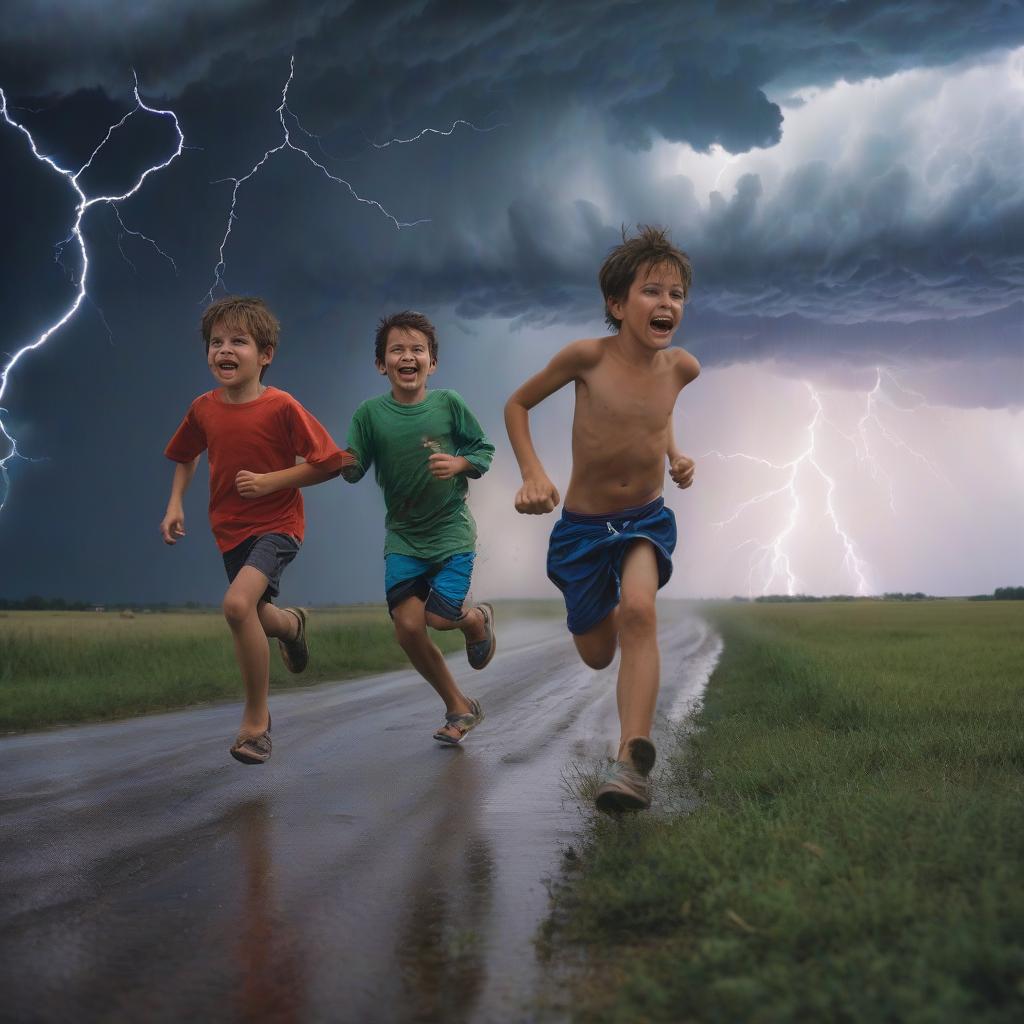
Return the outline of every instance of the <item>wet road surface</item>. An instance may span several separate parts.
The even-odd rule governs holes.
[[[616,731],[615,666],[598,673],[581,666],[561,621],[498,622],[499,652],[484,673],[470,671],[461,656],[450,660],[462,688],[483,702],[487,720],[458,748],[444,748],[430,740],[443,708],[431,689],[409,670],[273,696],[274,756],[266,766],[243,767],[226,754],[240,714],[235,704],[101,724],[0,739],[0,1020],[139,1021],[532,1021],[541,976],[532,941],[549,905],[545,879],[557,876],[562,852],[579,834],[586,812],[566,793],[561,774],[572,761],[591,765],[611,752]],[[701,690],[720,651],[720,641],[703,622],[668,605],[661,613],[663,680],[658,712],[677,718]]]

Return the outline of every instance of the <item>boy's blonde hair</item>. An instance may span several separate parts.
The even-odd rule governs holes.
[[[269,348],[275,351],[279,343],[280,323],[261,298],[248,296],[227,296],[212,303],[202,314],[201,331],[208,352],[213,329],[218,322],[224,321],[243,330],[252,337],[261,352]],[[263,366],[260,375],[261,381],[267,368]]]
[[[642,267],[652,268],[664,264],[674,267],[680,275],[685,302],[692,282],[692,269],[688,255],[670,242],[666,228],[649,225],[638,225],[638,235],[627,239],[625,226],[622,230],[623,243],[610,250],[599,271],[599,282],[605,302],[605,319],[607,324],[617,331],[621,328],[621,321],[613,316],[608,309],[608,300],[625,301],[638,271]]]

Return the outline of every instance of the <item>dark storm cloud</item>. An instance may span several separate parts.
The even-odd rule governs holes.
[[[281,136],[275,113],[293,49],[297,59],[288,105],[319,141],[291,129],[330,169],[407,221],[429,216],[431,224],[401,233],[293,154],[282,154],[240,192],[237,224],[228,248],[227,287],[262,287],[267,280],[324,310],[358,294],[370,305],[399,292],[421,306],[451,305],[465,319],[516,318],[531,324],[601,321],[596,267],[625,224],[664,222],[695,259],[693,310],[736,357],[757,352],[758,337],[784,344],[772,322],[850,325],[850,334],[870,340],[873,324],[977,317],[1013,303],[1023,279],[1024,183],[981,151],[931,157],[931,167],[905,163],[899,135],[882,124],[855,161],[834,166],[813,159],[790,167],[771,188],[751,173],[707,197],[687,178],[655,166],[651,142],[661,138],[740,153],[776,144],[786,125],[764,90],[855,80],[915,66],[968,60],[1024,39],[1020,6],[975,4],[534,3],[505,6],[498,14],[471,2],[304,4],[284,14],[276,3],[186,1],[173,5],[30,3],[0,26],[4,83],[26,96],[98,85],[123,95],[131,62],[153,93],[168,92],[194,149],[124,211],[131,225],[163,240],[209,286],[227,216],[231,185],[211,181],[245,173]],[[46,101],[73,112],[82,158],[122,107],[95,91]],[[449,137],[376,152],[369,143],[449,124],[461,116],[497,130],[483,136],[463,127]],[[914,197],[955,158],[959,181],[922,210]],[[1019,334],[996,332],[977,343],[1005,353],[1019,343]],[[998,129],[1008,141],[1021,136],[1016,114]],[[24,160],[11,174],[26,183],[35,170]]]
[[[465,135],[450,143],[472,171],[462,170],[449,190],[432,186],[443,179],[449,147],[420,148],[410,160],[416,178],[395,199],[404,216],[430,215],[434,222],[361,249],[359,268],[347,267],[341,254],[325,256],[321,243],[302,247],[296,238],[296,269],[314,290],[326,292],[357,272],[364,287],[401,281],[411,303],[453,305],[460,316],[514,318],[533,324],[601,321],[601,301],[595,278],[602,255],[619,240],[622,223],[665,222],[695,262],[692,310],[706,316],[706,327],[729,341],[730,358],[758,355],[757,337],[771,338],[776,351],[784,346],[789,322],[824,325],[818,336],[824,346],[841,334],[853,348],[871,347],[874,338],[904,336],[897,326],[959,319],[978,326],[971,330],[973,351],[1020,352],[1020,330],[981,330],[989,322],[978,317],[1014,304],[1024,291],[1024,183],[1016,176],[998,175],[983,157],[953,186],[922,205],[920,172],[898,163],[875,165],[873,156],[833,167],[817,160],[791,168],[768,195],[758,175],[742,175],[728,195],[713,193],[709,204],[700,204],[691,181],[680,175],[665,177],[639,163],[616,163],[614,147],[594,158],[592,191],[602,202],[568,198],[574,190],[560,180],[572,163],[572,143],[549,158],[550,175],[531,173],[532,153],[525,148],[529,133],[514,127],[486,136]],[[921,329],[914,337],[915,348],[947,352],[954,332]],[[373,180],[380,191],[409,172],[381,162]],[[545,137],[575,138],[583,129],[570,120],[544,126]],[[283,232],[300,217],[298,197],[278,211]],[[745,326],[730,332],[729,317]]]
[[[763,92],[739,74],[717,75],[696,67],[687,66],[676,68],[662,88],[650,94],[630,99],[612,107],[619,137],[625,142],[641,148],[649,148],[654,133],[669,141],[686,142],[699,151],[706,151],[716,144],[733,153],[744,152],[754,147],[768,147],[780,141],[783,117],[779,107],[767,99]]]
[[[1024,15],[1019,4],[939,2],[869,3],[641,2],[527,2],[500,7],[449,0],[416,3],[278,4],[270,0],[133,4],[120,0],[77,5],[25,1],[0,27],[0,63],[6,88],[22,95],[46,96],[99,85],[121,96],[133,65],[152,91],[173,96],[212,77],[222,84],[245,77],[250,58],[297,51],[322,88],[336,77],[359,88],[327,93],[358,124],[366,115],[379,124],[384,110],[395,123],[419,124],[426,113],[490,104],[499,113],[536,106],[589,105],[606,113],[610,130],[629,145],[644,145],[653,134],[705,149],[716,141],[734,153],[774,143],[779,137],[781,112],[765,95],[766,85],[789,89],[887,74],[909,67],[946,64],[1024,39]]]

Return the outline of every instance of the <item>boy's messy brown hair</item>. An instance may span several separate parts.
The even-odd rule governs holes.
[[[427,339],[430,358],[432,363],[437,363],[438,347],[435,327],[424,314],[411,310],[404,310],[383,318],[379,321],[375,338],[375,361],[383,366],[385,359],[385,352],[389,332],[396,328],[420,331]]]
[[[212,303],[202,314],[201,331],[208,352],[213,329],[218,322],[223,321],[251,335],[260,351],[277,348],[279,342],[280,324],[262,299],[249,296],[227,296]],[[263,366],[260,375],[261,381],[267,368]]]
[[[638,225],[638,235],[628,239],[624,225],[622,229],[623,242],[612,249],[604,261],[599,272],[599,282],[605,302],[605,318],[607,325],[617,331],[621,326],[621,321],[612,315],[608,307],[609,300],[625,301],[638,270],[643,267],[651,268],[666,264],[677,270],[682,282],[684,301],[687,297],[692,280],[692,269],[688,255],[670,242],[666,228],[649,225]]]

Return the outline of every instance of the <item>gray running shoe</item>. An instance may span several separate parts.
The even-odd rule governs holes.
[[[595,803],[598,810],[606,814],[613,815],[628,811],[643,810],[649,808],[651,803],[649,780],[630,764],[622,761],[614,761],[608,767],[605,779],[596,792]]]
[[[278,639],[279,648],[284,665],[291,673],[301,673],[308,665],[308,648],[306,638],[306,614],[303,608],[285,608],[283,610],[295,616],[299,624],[298,636],[291,640]]]
[[[627,742],[627,755],[634,768],[643,776],[648,776],[653,767],[656,759],[656,749],[652,741],[646,737],[635,737]]]

